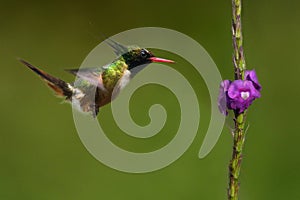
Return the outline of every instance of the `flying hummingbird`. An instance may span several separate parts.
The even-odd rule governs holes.
[[[134,73],[132,73],[133,69],[139,66],[152,63],[152,62],[171,63],[175,61],[155,57],[149,50],[135,46],[130,46],[126,47],[114,41],[107,39],[106,41],[114,50],[118,57],[110,63],[102,67],[93,68],[73,69],[65,70],[78,77],[75,83],[68,83],[45,72],[32,65],[23,59],[19,59],[21,63],[25,64],[29,68],[41,77],[46,83],[55,93],[57,96],[65,98],[65,101],[73,103],[80,111],[92,113],[93,117],[97,116],[100,107],[106,105],[112,101],[114,95],[118,93],[128,84]]]

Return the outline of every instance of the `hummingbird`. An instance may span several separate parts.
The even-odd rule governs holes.
[[[174,61],[166,59],[155,57],[152,52],[145,48],[141,48],[137,46],[124,46],[114,40],[106,39],[107,44],[111,46],[117,56],[111,63],[101,67],[77,69],[67,69],[66,71],[76,76],[77,78],[76,82],[69,83],[63,80],[53,76],[34,66],[28,62],[22,59],[18,59],[22,63],[42,78],[42,79],[55,93],[59,97],[63,97],[67,103],[68,101],[77,107],[79,111],[91,113],[93,117],[96,117],[99,111],[99,108],[111,102],[114,98],[130,81],[135,74],[133,70],[142,65],[146,65],[154,62],[167,63],[174,63]]]

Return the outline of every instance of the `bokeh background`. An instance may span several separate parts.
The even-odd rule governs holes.
[[[177,68],[193,83],[198,95],[202,119],[198,135],[186,153],[178,160],[166,168],[148,174],[130,174],[117,171],[105,166],[91,156],[80,141],[73,122],[71,107],[55,97],[35,75],[19,63],[16,58],[21,57],[41,67],[47,72],[70,81],[74,78],[66,73],[62,69],[78,67],[86,56],[101,40],[100,32],[108,36],[133,28],[147,26],[165,27],[176,30],[188,35],[199,42],[213,58],[224,78],[229,79],[233,78],[231,34],[231,1],[134,1],[32,1],[1,0],[0,13],[0,68],[1,113],[0,120],[1,127],[0,140],[0,199],[113,199],[177,200],[182,199],[226,199],[226,191],[228,179],[227,165],[231,157],[232,140],[229,121],[212,153],[202,160],[197,157],[210,117],[210,103],[206,87],[201,77],[195,77],[193,71],[183,65]],[[260,1],[244,1],[243,16],[244,45],[248,68],[255,68],[263,87],[262,98],[254,103],[248,115],[249,126],[242,166],[240,199],[286,199],[293,200],[300,199],[299,117],[299,108],[300,96],[299,87],[300,3],[294,0],[284,1]],[[115,126],[108,107],[103,108],[98,119],[112,133],[107,137],[123,148],[138,152],[150,151],[159,148],[171,140],[179,120],[177,100],[164,88],[156,86],[146,86],[135,94],[130,107],[134,119],[141,125],[148,123],[147,106],[160,101],[172,115],[165,128],[156,136],[147,140],[135,139],[125,135]]]

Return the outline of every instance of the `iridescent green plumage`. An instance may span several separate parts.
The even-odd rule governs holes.
[[[113,90],[117,83],[123,75],[125,70],[129,69],[128,68],[128,66],[123,58],[120,58],[109,65],[107,69],[105,69],[102,73],[102,81],[105,88],[110,91]]]

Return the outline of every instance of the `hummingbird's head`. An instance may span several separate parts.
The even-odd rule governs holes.
[[[174,63],[174,61],[156,57],[148,50],[144,48],[134,48],[136,49],[132,49],[126,53],[122,55],[127,65],[129,70],[136,67],[140,65],[148,64],[153,62],[170,63]]]

